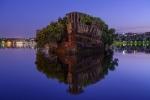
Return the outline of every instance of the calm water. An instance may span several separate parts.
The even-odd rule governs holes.
[[[81,57],[80,56],[66,57],[65,58],[61,57],[59,59],[55,56],[51,55],[47,56],[42,53],[37,52],[33,49],[28,49],[22,48],[18,49],[14,49],[8,48],[10,49],[0,49],[0,100],[61,100],[85,100],[120,100],[150,100],[150,54],[139,53],[133,54],[114,53],[113,57],[98,56],[88,57],[85,56]],[[119,58],[118,65],[114,62],[115,58]]]

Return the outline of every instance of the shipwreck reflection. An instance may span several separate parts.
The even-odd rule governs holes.
[[[93,84],[105,78],[105,77],[109,72],[111,70],[115,70],[115,69],[118,64],[118,59],[114,59],[113,56],[113,52],[110,52],[104,55],[104,54],[82,54],[75,55],[69,56],[57,56],[53,54],[49,53],[46,53],[38,49],[36,57],[36,62],[37,68],[40,72],[44,73],[47,77],[52,79],[56,79],[60,82],[62,82],[68,85],[68,87],[67,91],[72,94],[79,94],[83,92],[85,87]]]

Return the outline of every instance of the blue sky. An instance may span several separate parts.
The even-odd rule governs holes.
[[[99,17],[105,21],[109,26],[114,28],[119,32],[141,32],[150,31],[150,0],[0,0],[0,37],[30,37],[35,36],[35,31],[47,25],[48,24],[52,21],[54,21],[59,17],[65,16],[65,14],[69,12],[76,11],[87,13],[91,15]]]

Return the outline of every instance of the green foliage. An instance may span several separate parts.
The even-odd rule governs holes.
[[[94,18],[94,22],[100,29],[101,31],[102,29],[102,40],[104,44],[104,45],[108,45],[109,46],[113,44],[113,41],[115,37],[115,29],[111,28],[109,29],[108,25],[103,21],[99,18],[95,17]]]
[[[90,25],[92,24],[93,18],[90,16],[82,16],[81,19],[81,21],[83,24]]]
[[[37,32],[36,37],[37,47],[44,47],[45,44],[48,44],[52,42],[55,43],[61,42],[66,35],[67,31],[67,18],[65,17],[63,18],[58,18],[58,21],[57,22],[53,22],[51,23],[46,27],[38,31]],[[108,25],[103,21],[100,18],[86,15],[83,15],[80,20],[83,24],[90,25],[96,25],[102,32],[101,31],[102,35],[102,40],[104,44],[104,45],[108,45],[108,46],[112,45],[115,35],[114,36],[115,30],[113,29],[109,29]]]
[[[60,42],[67,32],[67,25],[66,27],[67,22],[65,17],[63,18],[59,18],[57,22],[53,22],[49,24],[49,25],[41,30],[37,31],[36,35],[36,39],[37,45],[38,47],[42,47],[46,44],[50,44],[48,43],[53,42],[55,43]]]
[[[97,17],[88,16],[84,16],[81,18],[81,22],[87,25],[92,25],[93,24],[97,26],[98,26],[99,29],[102,30],[102,40],[104,44],[104,45],[108,45],[108,46],[112,45],[115,37],[115,29],[111,28],[109,30],[108,26],[104,21]]]
[[[106,28],[108,29],[103,30],[102,35],[102,40],[105,46],[106,45],[112,45],[115,37],[115,30],[114,29],[110,29]]]

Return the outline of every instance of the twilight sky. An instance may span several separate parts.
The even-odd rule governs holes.
[[[75,11],[87,13],[91,15],[99,17],[105,21],[109,26],[114,28],[119,32],[141,32],[150,31],[150,0],[0,0],[0,37],[30,37],[35,36],[35,31],[40,28],[44,27],[52,21],[55,21],[60,15],[60,17],[65,16],[66,13],[73,11]]]

